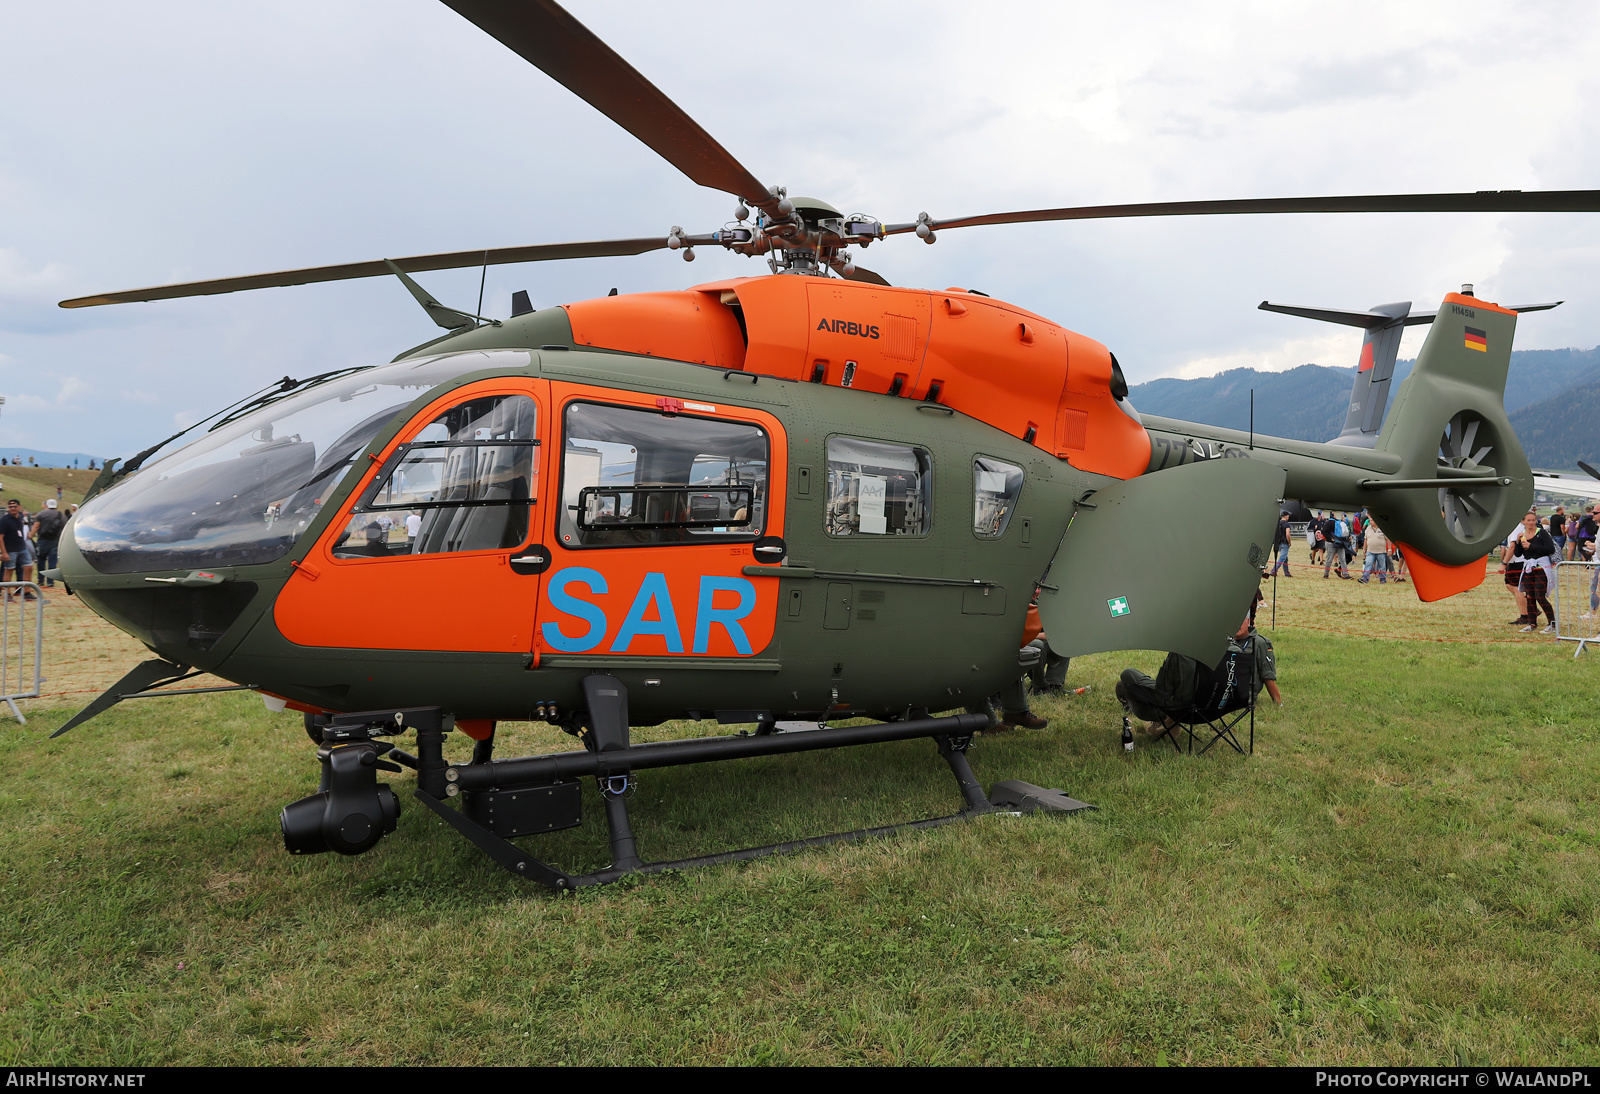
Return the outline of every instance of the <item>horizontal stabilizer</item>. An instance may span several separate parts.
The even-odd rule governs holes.
[[[1407,325],[1431,321],[1432,312],[1426,320],[1421,318],[1408,319],[1410,301],[1380,305],[1366,311],[1358,311],[1279,304],[1262,301],[1258,308],[1262,310],[1286,314],[1343,325],[1359,327],[1371,330],[1391,324],[1398,320]]]
[[[1366,332],[1361,349],[1345,422],[1340,434],[1329,443],[1355,447],[1373,448],[1384,417],[1403,327],[1433,324],[1439,311],[1412,312],[1410,301],[1377,305],[1365,311],[1288,305],[1262,301],[1258,309],[1343,325],[1363,328]],[[1519,313],[1552,309],[1563,302],[1511,306],[1503,310]]]
[[[1409,308],[1409,303],[1378,305],[1366,311],[1359,311],[1280,304],[1263,300],[1257,309],[1372,330],[1384,326],[1399,318],[1403,326],[1431,324],[1437,316],[1437,311],[1413,312],[1400,311],[1397,315],[1388,309]],[[1549,310],[1561,305],[1564,300],[1537,304],[1504,306],[1509,310],[1521,313]]]

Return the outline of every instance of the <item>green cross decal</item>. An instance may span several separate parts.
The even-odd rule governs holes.
[[[1124,616],[1130,613],[1130,608],[1126,597],[1119,596],[1108,601],[1109,613],[1114,617]]]

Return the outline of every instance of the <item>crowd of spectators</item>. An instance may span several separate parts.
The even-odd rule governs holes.
[[[1392,577],[1397,583],[1406,581],[1406,564],[1398,543],[1389,539],[1375,523],[1369,513],[1364,510],[1353,514],[1315,511],[1304,525],[1303,534],[1309,550],[1312,567],[1321,561],[1325,580],[1337,575],[1341,579],[1368,583],[1375,574],[1382,585]],[[1292,579],[1289,555],[1296,529],[1290,513],[1282,512],[1274,539],[1275,561],[1269,576],[1280,574]],[[1360,578],[1351,578],[1350,563],[1364,554]]]
[[[76,503],[63,507],[59,499],[62,491],[58,486],[56,498],[49,498],[37,513],[28,513],[17,498],[9,499],[0,518],[0,580],[9,583],[33,583],[37,566],[41,587],[54,587],[55,579],[43,575],[56,566],[59,539],[77,509]],[[39,599],[33,588],[7,588],[7,601]]]

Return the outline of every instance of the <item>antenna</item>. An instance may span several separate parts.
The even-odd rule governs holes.
[[[484,261],[480,281],[480,291],[476,313],[481,316],[483,309],[483,301],[489,255],[489,250],[484,251]]]
[[[1249,446],[1253,451],[1253,387],[1250,391],[1249,428],[1250,439]]]

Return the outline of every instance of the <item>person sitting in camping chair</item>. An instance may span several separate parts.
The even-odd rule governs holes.
[[[1264,684],[1275,704],[1282,707],[1283,699],[1277,683],[1274,652],[1269,639],[1255,631],[1251,618],[1247,616],[1229,642],[1223,657],[1214,670],[1188,656],[1170,652],[1154,679],[1132,667],[1124,670],[1114,691],[1124,710],[1148,723],[1143,729],[1156,740],[1186,724],[1204,722],[1248,707]],[[1250,666],[1253,661],[1254,692],[1250,686],[1249,674],[1237,671]]]

